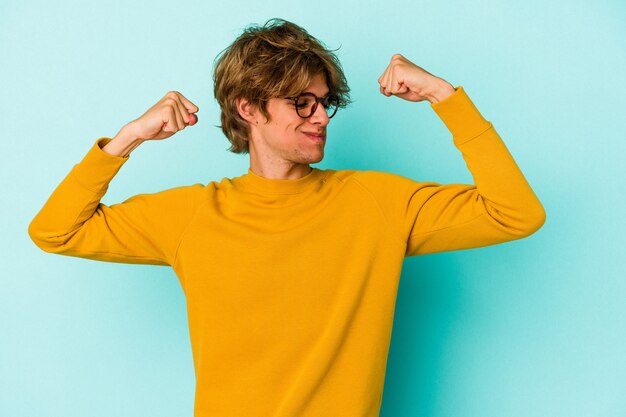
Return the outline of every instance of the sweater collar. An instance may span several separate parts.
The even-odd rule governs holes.
[[[235,187],[243,190],[260,194],[298,194],[309,190],[322,180],[324,171],[316,168],[312,166],[312,171],[303,177],[296,179],[269,179],[256,174],[249,168],[247,173],[241,176],[232,179],[232,182]]]

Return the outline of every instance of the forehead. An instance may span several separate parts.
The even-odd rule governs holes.
[[[303,92],[309,92],[314,94],[319,97],[326,96],[329,92],[329,88],[328,88],[325,75],[320,73],[315,76],[308,85]]]
[[[307,93],[305,92],[312,93],[318,97],[326,97],[330,92],[326,82],[326,78],[324,74],[320,72],[320,74],[315,75],[307,87],[302,91],[298,94]],[[283,98],[275,98],[268,99],[268,111],[274,111],[270,109],[281,109],[282,112],[283,105],[287,108],[289,104],[293,105],[293,101],[291,99]]]

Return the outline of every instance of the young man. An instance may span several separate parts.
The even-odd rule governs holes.
[[[222,130],[231,143],[230,152],[250,154],[250,168],[246,174],[231,179],[179,187],[152,194],[139,194],[111,207],[100,203],[112,178],[128,160],[130,152],[146,140],[161,140],[195,123],[198,107],[178,92],[170,92],[143,115],[124,126],[114,138],[101,137],[58,186],[28,228],[32,240],[46,252],[111,262],[168,265],[175,270],[186,296],[196,380],[195,416],[352,417],[377,416],[380,408],[397,289],[404,257],[491,245],[529,236],[543,225],[546,213],[491,123],[482,117],[461,86],[455,87],[396,54],[378,80],[382,94],[416,102],[427,100],[449,129],[477,184],[473,185],[420,182],[388,172],[320,169],[309,166],[323,160],[327,127],[336,110],[349,104],[349,90],[338,59],[303,29],[292,23],[276,19],[260,27],[250,27],[222,53],[214,68],[215,94],[221,108]]]

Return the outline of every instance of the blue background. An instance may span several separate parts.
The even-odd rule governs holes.
[[[56,186],[100,136],[113,136],[126,123],[140,116],[169,90],[178,90],[200,107],[198,124],[164,141],[146,143],[134,151],[101,201],[111,205],[135,194],[240,175],[248,169],[250,157],[227,152],[228,142],[219,129],[219,110],[212,93],[212,60],[249,24],[280,16],[300,25],[338,53],[356,101],[331,121],[325,159],[315,167],[339,169],[373,169],[441,183],[474,183],[447,129],[426,102],[413,103],[379,94],[377,81],[395,52],[456,86],[461,84],[486,119],[492,122],[547,210],[546,225],[530,238],[484,248],[407,258],[401,278],[383,398],[381,416],[549,417],[626,417],[626,354],[625,172],[622,167],[625,154],[626,3],[619,1],[390,1],[240,1],[42,2],[0,1],[0,140],[2,187],[0,257],[0,416],[192,416],[195,385],[184,297],[172,268],[105,263],[44,253],[30,241],[26,228]]]

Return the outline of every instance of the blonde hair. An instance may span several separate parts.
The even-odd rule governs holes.
[[[267,21],[263,26],[251,25],[229,46],[219,53],[214,62],[213,76],[215,97],[221,109],[221,130],[232,144],[228,151],[235,153],[248,153],[249,126],[237,110],[236,99],[241,97],[257,107],[268,121],[271,120],[266,107],[268,98],[296,96],[305,89],[316,75],[321,73],[325,75],[330,94],[337,95],[340,109],[351,103],[348,85],[340,63],[334,53],[300,26],[280,18],[274,18]]]

